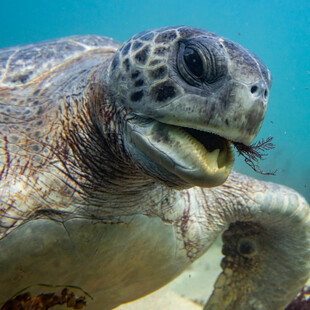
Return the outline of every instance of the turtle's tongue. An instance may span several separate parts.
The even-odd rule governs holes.
[[[129,122],[129,134],[133,144],[152,161],[189,183],[195,186],[209,187],[221,185],[227,178],[232,168],[234,161],[233,153],[228,143],[222,149],[216,148],[209,152],[204,145],[183,129],[181,127],[169,125],[152,120],[137,122]]]

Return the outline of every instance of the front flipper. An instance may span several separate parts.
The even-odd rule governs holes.
[[[223,252],[225,256],[221,264],[223,271],[216,281],[214,291],[203,310],[283,310],[288,303],[294,298],[304,285],[310,276],[310,209],[304,198],[292,190],[283,186],[262,182],[234,173],[227,183],[217,190],[216,195],[231,195],[229,204],[225,204],[225,210],[221,210],[222,215],[229,227],[223,234]]]

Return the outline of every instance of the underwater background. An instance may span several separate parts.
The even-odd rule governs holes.
[[[79,34],[95,34],[109,36],[121,42],[126,40],[134,34],[144,30],[171,25],[189,25],[207,29],[239,43],[256,53],[270,68],[273,78],[267,115],[257,140],[273,136],[276,147],[261,164],[264,171],[277,170],[276,176],[263,176],[254,172],[244,163],[243,158],[237,158],[235,168],[244,173],[262,179],[288,185],[303,194],[310,202],[310,0],[293,1],[289,0],[236,1],[224,0],[181,0],[177,1],[169,0],[123,0],[23,0],[7,1],[1,0],[0,17],[0,48],[8,46]]]

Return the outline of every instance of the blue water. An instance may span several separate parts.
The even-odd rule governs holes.
[[[204,0],[156,0],[132,1],[102,0],[42,0],[2,1],[0,11],[0,47],[43,40],[77,34],[96,34],[110,36],[120,41],[124,41],[134,34],[143,30],[165,26],[182,24],[196,26],[210,30],[238,42],[258,54],[270,68],[274,81],[270,97],[269,109],[262,129],[258,138],[273,136],[276,147],[262,165],[265,170],[278,168],[277,176],[262,176],[252,172],[250,168],[243,163],[242,159],[237,159],[236,168],[240,171],[267,180],[285,184],[298,190],[310,201],[310,6],[310,0],[291,1],[269,0],[258,1]]]

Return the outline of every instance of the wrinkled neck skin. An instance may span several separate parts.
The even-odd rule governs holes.
[[[219,234],[229,227],[228,232],[224,234],[224,247],[226,256],[222,264],[224,271],[216,285],[215,291],[205,309],[260,309],[269,310],[282,309],[294,297],[304,284],[309,276],[310,265],[310,214],[309,207],[303,198],[294,191],[283,186],[262,182],[233,172],[225,183],[218,187],[206,189],[197,187],[178,189],[167,187],[146,174],[128,151],[125,132],[126,123],[135,116],[116,105],[106,88],[104,92],[108,96],[103,100],[103,90],[98,85],[108,87],[107,82],[101,79],[106,68],[102,67],[95,73],[95,82],[92,89],[86,115],[87,121],[91,121],[90,132],[86,132],[85,137],[92,136],[92,144],[84,149],[89,154],[92,148],[100,149],[101,157],[86,156],[83,152],[77,155],[77,161],[85,160],[81,166],[84,174],[91,174],[91,180],[81,180],[86,200],[96,207],[104,207],[104,213],[118,216],[141,214],[151,217],[158,217],[164,222],[174,226],[176,237],[182,242],[181,250],[188,264],[202,255],[212,244]],[[248,243],[243,254],[241,244],[245,238],[250,243],[250,253],[247,253]],[[254,251],[251,247],[254,243]]]
[[[65,139],[73,141],[70,146],[74,161],[70,167],[78,167],[78,171],[71,172],[73,178],[81,189],[85,200],[93,206],[104,207],[106,214],[110,210],[115,216],[115,209],[119,210],[119,215],[127,215],[139,213],[139,209],[143,210],[146,205],[159,204],[158,199],[164,199],[169,195],[175,194],[164,186],[156,182],[142,171],[127,152],[125,138],[126,122],[134,116],[124,109],[115,106],[114,101],[108,96],[106,81],[101,78],[106,75],[105,71],[109,63],[106,63],[93,74],[93,81],[83,95],[81,101],[69,104],[77,104],[75,119],[77,124],[76,128],[69,128],[66,132],[72,134],[66,135]],[[82,146],[75,148],[77,144]]]

